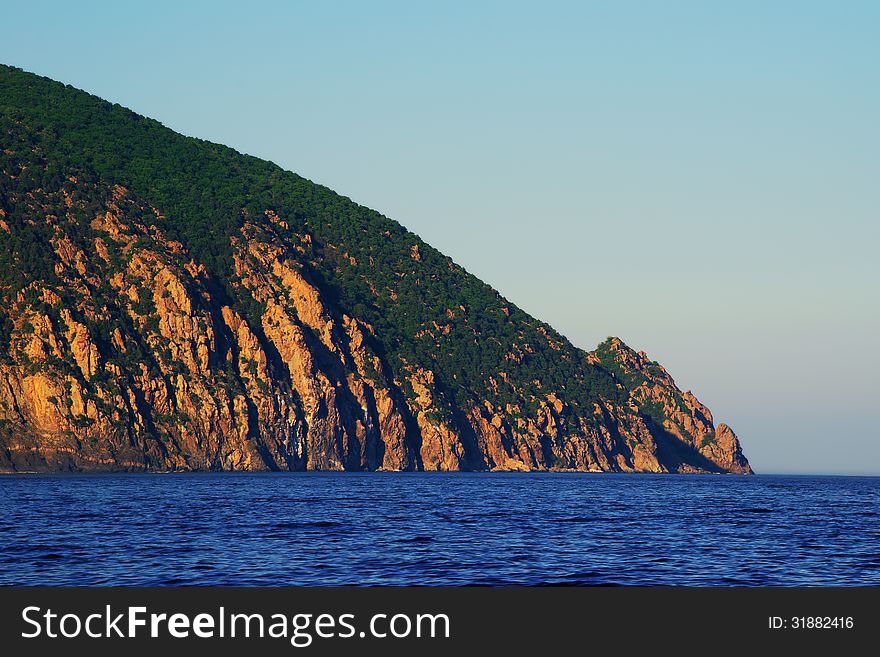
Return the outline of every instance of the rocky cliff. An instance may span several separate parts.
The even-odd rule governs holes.
[[[154,122],[59,84],[5,66],[0,71],[0,471],[114,470],[569,470],[637,472],[751,472],[735,434],[691,394],[680,390],[662,367],[612,337],[592,352],[581,351],[394,222],[273,165],[176,134]]]

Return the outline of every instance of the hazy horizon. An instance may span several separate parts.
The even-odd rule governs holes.
[[[0,42],[0,60],[117,102],[185,134],[220,143],[275,162],[398,221],[587,351],[611,334],[646,352],[736,431],[757,473],[880,474],[880,447],[876,419],[880,266],[877,259],[880,156],[880,47],[876,40],[880,6],[869,3],[711,6],[707,3],[542,4],[541,10],[504,3],[441,6],[251,3],[246,10],[231,4],[152,4],[146,9],[104,3],[55,7],[38,2],[6,10],[15,31]]]

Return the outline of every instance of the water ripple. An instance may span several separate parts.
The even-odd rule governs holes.
[[[0,585],[413,585],[728,585],[751,586],[806,585],[880,585],[879,478],[860,477],[591,475],[587,474],[522,474],[309,473],[303,474],[15,475],[0,477]]]

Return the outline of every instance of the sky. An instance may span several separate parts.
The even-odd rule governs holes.
[[[156,119],[179,132],[224,144],[277,163],[397,220],[585,350],[613,334],[662,363],[682,388],[691,390],[738,433],[747,456],[758,473],[880,474],[880,294],[880,3],[871,1],[605,2],[201,2],[2,2],[0,61],[71,84]]]

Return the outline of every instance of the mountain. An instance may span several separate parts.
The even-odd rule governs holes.
[[[157,122],[63,84],[6,66],[0,70],[0,471],[115,470],[563,470],[669,472],[752,472],[735,435],[689,392],[682,392],[661,366],[612,337],[588,353],[520,309],[399,224],[278,166],[219,145],[176,134]]]

